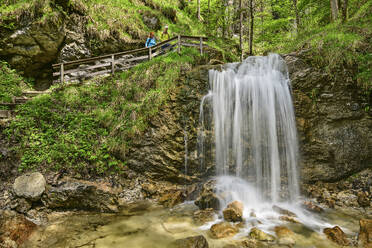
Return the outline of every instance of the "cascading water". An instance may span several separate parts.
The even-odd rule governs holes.
[[[213,122],[212,127],[215,140],[215,162],[217,173],[217,194],[221,196],[221,204],[224,208],[228,203],[237,200],[243,202],[244,208],[244,216],[248,218],[253,211],[263,224],[274,215],[273,206],[280,205],[296,213],[299,218],[307,218],[305,213],[295,206],[299,196],[299,187],[297,167],[298,157],[298,146],[294,110],[291,97],[290,82],[286,62],[278,55],[272,54],[265,57],[250,57],[242,63],[228,64],[222,71],[214,70],[209,70],[209,77],[211,90],[202,100],[200,110],[200,121],[202,130],[199,131],[199,148],[202,159],[201,160],[203,167],[205,150],[203,133],[204,121],[204,106],[207,99],[212,107]],[[317,226],[322,223],[311,219],[311,224]]]

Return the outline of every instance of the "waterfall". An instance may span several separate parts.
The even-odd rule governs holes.
[[[294,111],[291,95],[290,82],[286,63],[279,55],[272,54],[264,57],[250,57],[241,63],[227,64],[223,71],[209,70],[209,78],[211,91],[201,102],[201,109],[200,121],[204,127],[203,106],[206,98],[210,98],[213,111],[212,125],[214,138],[215,160],[217,175],[217,188],[223,196],[223,206],[234,200],[240,200],[247,206],[253,209],[260,204],[273,204],[296,201],[299,196],[299,188],[297,167],[298,155],[298,145]],[[199,142],[203,143],[203,132],[199,131]],[[199,150],[204,151],[203,144],[199,144]]]

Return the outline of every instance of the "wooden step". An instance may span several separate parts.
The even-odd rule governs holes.
[[[0,119],[7,119],[11,117],[11,112],[8,110],[0,110]]]

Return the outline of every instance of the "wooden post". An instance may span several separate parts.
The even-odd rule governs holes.
[[[177,52],[180,53],[181,45],[181,35],[178,34],[178,43]]]
[[[115,72],[115,55],[112,55],[111,58],[111,72],[113,76]]]
[[[65,64],[61,63],[60,72],[60,81],[63,85],[64,81],[64,65]]]
[[[204,38],[200,37],[200,54],[203,55],[203,39]]]
[[[148,57],[150,61],[152,58],[152,47],[149,47],[149,56]]]

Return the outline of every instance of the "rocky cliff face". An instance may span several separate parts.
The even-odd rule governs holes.
[[[367,103],[355,81],[353,81],[351,72],[345,70],[332,78],[323,71],[312,67],[307,63],[308,57],[304,54],[293,54],[285,56],[289,69],[292,82],[294,102],[301,147],[301,166],[302,178],[305,183],[321,181],[326,182],[332,182],[339,181],[364,170],[370,170],[372,163],[372,119],[371,112],[364,111]]]

